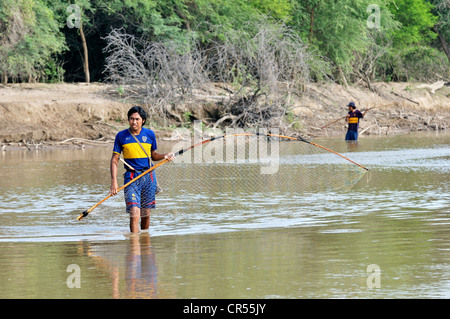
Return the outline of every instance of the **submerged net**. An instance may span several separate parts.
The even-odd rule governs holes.
[[[290,199],[302,194],[328,191],[349,190],[363,177],[367,170],[329,151],[302,141],[262,136],[253,135],[249,136],[230,136],[213,140],[197,146],[177,156],[173,162],[162,165],[155,170],[159,186],[164,190],[156,196],[157,208],[162,208],[167,211],[182,212],[211,213],[229,210],[247,210],[265,206],[269,203],[276,209],[289,204]],[[190,143],[179,143],[173,150],[177,151],[189,147]]]

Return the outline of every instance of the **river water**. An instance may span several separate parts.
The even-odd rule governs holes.
[[[107,148],[66,150],[0,152],[0,298],[450,298],[450,134],[424,133],[420,134],[377,137],[361,137],[357,144],[348,144],[340,139],[322,139],[313,142],[333,149],[370,168],[370,173],[349,190],[315,192],[286,197],[279,193],[264,199],[264,208],[212,214],[193,213],[183,214],[158,208],[152,212],[150,231],[132,236],[128,230],[128,220],[121,195],[109,199],[81,222],[75,220],[79,214],[106,196],[109,185],[109,162],[111,150]],[[292,203],[288,212],[278,210],[279,203],[288,200]],[[160,142],[160,149],[171,147]]]

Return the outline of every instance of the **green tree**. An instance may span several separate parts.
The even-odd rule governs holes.
[[[396,20],[401,23],[400,28],[394,33],[393,42],[393,47],[390,53],[391,58],[388,63],[392,69],[391,76],[394,80],[407,81],[411,80],[426,81],[432,81],[443,77],[447,77],[449,72],[448,58],[432,46],[440,32],[435,32],[437,27],[441,27],[443,32],[448,22],[444,20],[440,21],[439,14],[445,19],[445,8],[440,1],[434,1],[434,3],[424,0],[396,0],[390,2],[388,6],[392,12]],[[443,36],[441,44],[445,47],[446,41]],[[439,11],[437,11],[437,5],[439,5]]]
[[[47,0],[50,6],[58,18],[60,30],[65,36],[66,42],[69,49],[59,58],[65,62],[66,68],[71,71],[66,75],[69,80],[78,80],[83,77],[88,82],[92,76],[94,80],[102,80],[105,56],[103,49],[105,45],[104,37],[113,29],[124,28],[127,33],[157,41],[164,39],[182,38],[184,34],[183,27],[183,21],[176,13],[185,11],[183,0],[127,0],[123,1],[119,0]],[[76,27],[69,28],[66,24],[67,19],[76,12],[67,10],[70,5],[75,5],[79,7],[81,15],[81,24]],[[79,74],[82,66],[83,75]]]
[[[65,49],[64,39],[59,31],[57,22],[52,11],[46,5],[42,0],[3,0],[0,4],[0,71],[2,75],[2,82],[7,84],[8,80],[17,81],[26,81],[30,82],[40,80],[46,79],[46,67],[48,63],[54,63],[54,56]]]
[[[321,56],[327,63],[331,61],[333,77],[344,83],[348,80],[359,81],[362,77],[367,84],[377,76],[381,79],[407,79],[422,55],[430,71],[436,69],[431,64],[441,65],[443,52],[436,52],[437,48],[444,51],[450,61],[450,52],[447,44],[450,37],[448,0],[16,0],[1,0],[0,5],[0,70],[4,81],[10,79],[29,80],[53,76],[61,64],[65,64],[67,80],[103,80],[104,65],[107,53],[103,51],[106,45],[105,37],[114,29],[122,28],[125,33],[153,42],[178,42],[186,46],[199,45],[205,48],[225,40],[229,30],[243,37],[258,33],[253,22],[263,20],[275,24],[281,20],[293,28],[308,45],[308,51],[317,56]],[[76,4],[80,10],[81,24],[73,29],[66,26],[70,13],[66,10],[70,4]],[[374,28],[369,26],[370,5],[379,8],[378,25]]]
[[[58,23],[60,30],[67,32],[66,33],[66,41],[71,38],[67,36],[68,35],[76,34],[81,41],[80,47],[82,51],[82,63],[85,83],[90,83],[89,51],[86,39],[86,28],[89,30],[92,26],[93,17],[96,12],[96,8],[92,1],[88,0],[65,1],[63,0],[48,0],[49,5],[56,14],[58,18]],[[69,45],[71,50],[74,46]]]
[[[435,38],[436,34],[431,30],[437,21],[437,17],[431,13],[433,6],[424,0],[391,0],[388,4],[389,9],[393,15],[395,20],[401,23],[401,27],[394,33],[394,46],[403,47],[412,44],[418,45],[429,44],[431,40]]]
[[[308,38],[310,44],[313,48],[317,48],[321,54],[331,60],[335,67],[335,77],[344,83],[347,83],[347,78],[350,76],[355,59],[365,54],[374,48],[374,43],[382,34],[382,38],[389,37],[395,26],[392,16],[382,0],[336,0],[332,1],[318,0],[295,0],[292,23],[297,27],[304,38]],[[370,14],[367,11],[370,5],[376,5],[380,11],[379,27],[378,25],[375,31],[368,26],[368,19]]]
[[[432,12],[437,18],[436,24],[434,25],[433,30],[438,36],[438,39],[440,46],[446,55],[448,60],[450,61],[450,49],[448,45],[450,38],[450,4],[448,0],[428,0],[434,7],[432,10]]]
[[[99,15],[104,18],[103,23],[115,28],[122,27],[129,33],[133,33],[137,35],[144,35],[151,39],[160,40],[164,38],[170,38],[179,36],[183,26],[183,17],[186,13],[184,1],[180,0],[155,0],[151,1],[145,0],[129,0],[125,1],[119,0],[93,0],[99,11]]]
[[[315,40],[314,35],[315,28],[317,27],[315,24],[315,20],[317,13],[322,7],[327,5],[327,2],[324,0],[306,0],[302,1],[298,0],[293,0],[292,5],[292,16],[293,24],[297,26],[301,34],[304,39],[308,39],[310,44]]]
[[[224,39],[224,33],[228,30],[244,30],[249,27],[249,22],[254,21],[260,14],[259,10],[251,5],[248,0],[184,0],[188,14],[189,23],[199,39],[206,44],[213,39]]]
[[[285,1],[277,0],[250,0],[251,6],[258,9],[261,13],[266,14],[278,20],[283,20],[285,23],[291,19],[292,11],[292,4],[290,0],[283,0]]]

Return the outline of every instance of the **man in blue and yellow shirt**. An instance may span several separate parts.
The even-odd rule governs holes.
[[[346,134],[345,140],[357,140],[358,138],[358,134],[359,120],[363,118],[364,118],[365,114],[367,113],[368,109],[363,114],[358,110],[357,110],[354,102],[350,102],[348,105],[349,111],[346,117],[346,121],[349,123],[348,126],[348,130]]]
[[[117,181],[118,165],[119,158],[122,152],[124,160],[127,164],[125,166],[126,172],[124,176],[124,184],[141,174],[146,170],[153,166],[152,161],[158,161],[164,159],[173,160],[173,153],[160,154],[156,152],[157,146],[155,135],[153,131],[144,127],[147,117],[146,113],[140,106],[134,106],[128,112],[128,119],[130,128],[119,132],[116,136],[110,165],[111,179],[110,194],[114,196],[117,194],[119,186]],[[139,218],[141,221],[141,229],[145,230],[149,228],[150,214],[150,210],[155,207],[155,194],[157,186],[156,176],[152,171],[131,184],[124,189],[126,206],[126,210],[130,215],[130,232],[139,232]]]

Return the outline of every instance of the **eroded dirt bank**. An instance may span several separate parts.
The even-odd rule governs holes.
[[[110,144],[118,131],[126,127],[126,113],[133,103],[119,98],[115,86],[103,84],[63,84],[19,84],[0,87],[0,150],[23,148],[34,149],[53,147],[86,147]],[[285,125],[284,130],[310,137],[339,134],[344,134],[347,126],[343,119],[347,111],[346,104],[353,100],[361,111],[371,108],[360,126],[360,135],[379,134],[394,134],[428,130],[446,130],[450,128],[450,87],[446,84],[437,89],[422,83],[376,83],[374,92],[365,88],[354,86],[347,88],[334,84],[312,84],[307,86],[302,97],[291,97],[289,121]],[[214,103],[206,97],[203,101],[177,106],[180,117],[188,111],[196,119],[205,121],[205,107],[211,108]],[[172,130],[156,126],[159,138],[168,138],[172,136]],[[178,123],[173,122],[172,128]]]

